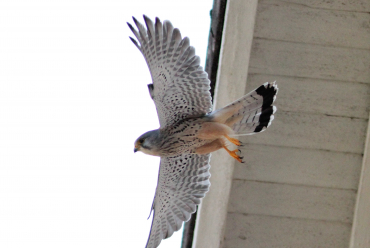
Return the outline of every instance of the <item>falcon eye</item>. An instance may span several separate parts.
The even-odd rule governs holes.
[[[141,145],[144,141],[144,139],[139,139],[138,141]]]

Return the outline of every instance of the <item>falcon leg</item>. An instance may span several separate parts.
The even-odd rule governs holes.
[[[224,124],[215,122],[204,122],[202,125],[201,129],[198,131],[197,136],[198,138],[202,139],[211,140],[218,139],[229,134],[233,134],[233,130],[228,126]]]
[[[228,152],[230,156],[237,160],[238,162],[243,163],[242,159],[244,158],[236,154],[239,151],[240,153],[240,150],[237,149],[232,151],[230,150],[224,145],[223,148]]]
[[[224,135],[226,139],[227,139],[232,143],[238,146],[241,146],[242,144],[238,139],[232,138],[227,135]]]
[[[222,148],[224,145],[221,139],[217,139],[200,147],[196,148],[195,152],[197,153],[195,154],[205,154],[210,153],[217,150]]]

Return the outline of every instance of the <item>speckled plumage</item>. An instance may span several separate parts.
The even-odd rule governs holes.
[[[169,237],[176,231],[180,229],[183,222],[188,220],[210,187],[210,178],[209,168],[210,152],[223,148],[233,157],[241,163],[242,158],[237,154],[237,150],[231,151],[225,146],[228,141],[240,146],[239,141],[228,136],[235,134],[252,134],[263,131],[271,124],[276,108],[273,104],[278,90],[275,83],[266,83],[238,100],[219,110],[211,112],[212,107],[210,91],[210,85],[207,74],[200,65],[199,57],[195,55],[195,49],[191,46],[187,37],[182,38],[179,30],[173,27],[169,21],[161,22],[157,17],[154,24],[148,17],[144,16],[146,28],[133,17],[137,30],[128,23],[137,40],[130,37],[133,42],[143,54],[151,73],[153,83],[148,85],[149,93],[156,106],[160,124],[160,129],[150,131],[140,136],[135,142],[135,151],[141,151],[147,154],[161,157],[158,183],[152,207],[154,214],[151,229],[146,247],[155,248],[160,244],[161,240]]]

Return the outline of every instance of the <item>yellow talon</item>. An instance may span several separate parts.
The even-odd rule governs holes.
[[[225,135],[226,139],[227,139],[232,143],[238,146],[242,145],[241,144],[241,143],[238,139],[232,138],[227,135]]]
[[[243,160],[242,162],[243,157],[240,157],[240,156],[236,154],[239,150],[237,149],[232,151],[230,150],[225,146],[222,147],[228,152],[230,156],[237,160],[238,162],[243,163]]]

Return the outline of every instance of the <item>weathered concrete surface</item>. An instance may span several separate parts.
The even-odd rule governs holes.
[[[278,113],[281,111],[285,111],[303,113],[321,114],[333,116],[353,117],[357,118],[368,119],[370,107],[370,84],[349,82],[306,78],[281,76],[261,74],[249,74],[248,79],[246,92],[249,92],[262,84],[266,82],[276,81],[279,88],[277,99],[275,103],[278,109]]]
[[[326,46],[309,44],[279,41],[255,38],[253,42],[252,51],[250,61],[249,73],[270,74],[275,75],[304,77],[311,78],[358,82],[370,83],[370,50],[354,49],[338,47]]]
[[[293,4],[295,4],[302,7],[303,8],[311,8],[324,9],[339,10],[353,12],[370,12],[370,2],[367,0],[283,0],[280,2],[285,2]]]
[[[311,220],[270,216],[230,213],[228,217],[224,248],[312,248],[348,248],[349,236],[351,225],[347,223],[337,222]]]
[[[258,3],[257,18],[255,32],[255,37],[277,40],[298,42],[345,47],[350,47],[364,49],[370,49],[370,18],[368,13],[362,12],[354,12],[333,10],[313,8],[304,8],[300,5],[278,0],[263,0]]]
[[[230,196],[229,207],[229,212],[243,213],[287,217],[321,220],[339,221],[348,223],[352,222],[356,193],[354,190],[333,189],[317,187],[311,187],[295,185],[239,180],[234,180]]]
[[[264,144],[287,147],[294,147],[312,149],[319,149],[333,151],[363,154],[364,141],[367,125],[367,120],[342,117],[309,114],[293,112],[288,112],[278,111],[272,125],[265,131],[256,135],[245,136],[240,139],[245,143],[252,144]]]
[[[235,22],[232,32],[226,36],[224,49],[231,48],[230,52],[224,52],[228,59],[219,64],[224,73],[219,82],[218,101],[226,104],[225,99],[234,100],[243,92],[248,92],[265,82],[277,81],[280,88],[276,103],[278,108],[273,124],[266,132],[240,138],[247,144],[243,149],[246,164],[236,164],[234,171],[225,232],[207,232],[206,229],[215,230],[215,220],[225,217],[217,208],[225,206],[225,202],[213,200],[208,206],[207,222],[203,222],[204,245],[216,235],[219,242],[207,247],[296,248],[328,247],[343,248],[349,246],[351,230],[360,175],[370,108],[370,1],[366,0],[259,0],[254,28],[247,29],[254,34],[249,62],[243,54],[250,49],[246,42],[245,25],[250,25],[254,20],[249,22],[241,15],[247,15],[241,4],[228,13]],[[219,151],[214,158],[228,166],[221,156],[227,156],[226,151]],[[364,213],[357,218],[363,222],[370,223],[363,219]],[[370,230],[358,222],[361,230]],[[231,185],[219,184],[226,189]],[[246,87],[239,84],[242,79]],[[219,183],[217,178],[212,186]]]
[[[300,185],[357,190],[360,175],[362,160],[362,155],[350,153],[335,152],[320,150],[263,145],[247,144],[243,149],[245,155],[244,157],[245,163],[236,163],[234,171],[234,179],[238,179],[267,182],[283,183]]]

